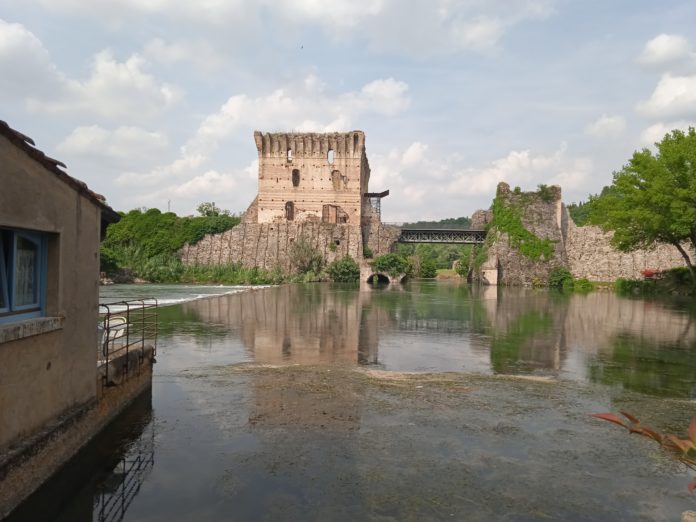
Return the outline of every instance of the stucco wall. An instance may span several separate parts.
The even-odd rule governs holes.
[[[360,130],[349,133],[319,134],[269,134],[255,133],[259,164],[259,179],[257,213],[257,223],[281,222],[285,220],[285,206],[288,201],[294,204],[294,221],[299,222],[310,220],[321,221],[323,206],[328,204],[340,207],[347,216],[347,224],[360,224],[363,194],[366,190],[369,178],[369,168],[365,158],[364,135]],[[292,179],[294,170],[299,172],[299,183],[295,186]],[[333,162],[328,161],[329,150],[333,150]],[[292,153],[289,160],[288,149]]]
[[[95,374],[96,370],[97,322],[100,221],[100,210],[97,205],[76,191],[8,141],[4,136],[0,136],[0,226],[35,230],[49,233],[46,314],[64,317],[61,328],[53,332],[0,343],[0,450],[19,438],[32,434],[48,421],[68,410],[92,400],[96,396]]]

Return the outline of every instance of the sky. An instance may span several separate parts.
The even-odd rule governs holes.
[[[651,146],[673,128],[696,127],[696,2],[690,0],[229,0],[0,0],[0,119],[34,139],[39,149],[67,164],[69,174],[84,181],[118,211],[146,207],[192,215],[201,201],[240,213],[256,195],[258,166],[253,130],[318,132],[364,130],[371,171],[370,191],[390,190],[390,196],[382,201],[382,220],[392,222],[465,216],[490,205],[499,181],[531,191],[541,184],[560,184],[565,203],[582,200],[611,182],[612,172],[621,168],[635,150]]]

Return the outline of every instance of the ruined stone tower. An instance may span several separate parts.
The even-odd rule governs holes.
[[[291,246],[297,239],[305,242],[321,254],[326,264],[347,255],[362,264],[364,258],[383,254],[390,251],[400,232],[399,228],[381,223],[381,199],[389,194],[388,190],[377,193],[367,193],[370,171],[365,151],[365,134],[361,131],[338,133],[263,133],[256,131],[254,135],[259,160],[258,194],[241,218],[242,222],[227,232],[206,236],[194,245],[185,245],[181,252],[181,260],[188,265],[215,265],[238,264],[248,267],[289,270],[293,269],[290,257]]]
[[[259,182],[255,213],[257,223],[309,222],[358,225],[366,224],[370,217],[370,203],[366,195],[370,174],[369,166],[365,152],[365,134],[361,131],[322,134],[310,133],[263,133],[256,131],[254,135],[259,161]]]

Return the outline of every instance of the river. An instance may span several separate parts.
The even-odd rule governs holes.
[[[654,444],[589,416],[594,412],[628,410],[659,430],[683,434],[696,412],[696,309],[693,302],[633,300],[605,292],[566,295],[544,290],[471,287],[459,282],[415,282],[387,288],[318,284],[265,288],[154,286],[115,286],[102,288],[102,299],[154,296],[171,305],[160,308],[160,331],[152,391],[138,401],[56,478],[48,483],[9,520],[105,520],[146,521],[199,520],[678,520],[681,511],[696,509],[696,499],[686,491],[691,474]]]

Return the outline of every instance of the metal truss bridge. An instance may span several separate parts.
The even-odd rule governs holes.
[[[407,229],[405,228],[401,230],[401,234],[398,241],[402,243],[434,243],[457,244],[482,244],[485,240],[487,232],[484,230],[428,229]]]

